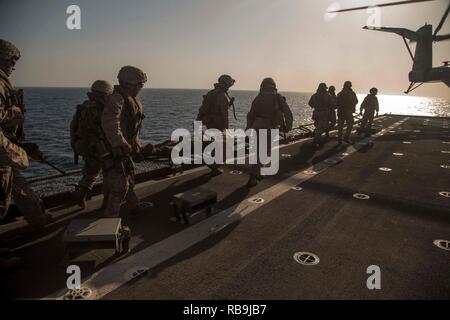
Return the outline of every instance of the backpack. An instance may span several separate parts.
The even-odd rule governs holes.
[[[213,125],[213,116],[215,112],[214,108],[215,102],[216,99],[217,101],[217,93],[213,90],[208,93],[208,94],[203,96],[203,101],[198,113],[197,121],[202,121],[203,125],[209,128]]]
[[[106,146],[104,134],[101,125],[101,118],[103,111],[104,105],[95,101],[87,100],[82,104],[77,106],[77,110],[72,122],[71,139],[74,143],[73,147],[74,149],[75,155],[80,155],[84,157],[95,158],[93,159],[101,160],[109,153]]]

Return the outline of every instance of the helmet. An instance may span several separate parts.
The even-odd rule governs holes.
[[[328,89],[326,84],[324,83],[320,83],[318,87],[318,90],[316,91],[326,91]]]
[[[113,90],[113,86],[108,82],[103,80],[97,80],[92,84],[91,89],[93,91],[109,95],[110,94],[112,94]]]
[[[352,88],[352,82],[350,81],[346,81],[344,84],[344,88],[348,88],[346,89]]]
[[[138,68],[131,66],[124,66],[120,71],[118,75],[118,78],[120,82],[128,83],[134,85],[141,83],[146,83],[147,81],[147,77],[145,73],[141,70]]]
[[[370,90],[370,94],[375,95],[378,93],[378,89],[377,88],[373,88],[371,89]]]
[[[16,59],[16,60],[20,59],[21,55],[20,52],[17,47],[13,44],[5,40],[1,39],[0,40],[0,59],[7,60],[12,59]]]
[[[235,81],[231,76],[227,75],[223,75],[219,77],[218,82],[222,84],[224,84],[230,87],[234,85]]]
[[[261,88],[263,88],[276,89],[276,84],[273,78],[266,78],[262,81],[261,86]]]

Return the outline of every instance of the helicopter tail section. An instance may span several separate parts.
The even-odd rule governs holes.
[[[415,31],[403,28],[379,27],[364,27],[364,29],[369,30],[399,34],[403,39],[413,61],[413,68],[409,75],[409,80],[414,83],[418,83],[426,81],[426,74],[432,67],[432,45],[433,37],[431,25],[426,25]],[[414,56],[406,39],[416,43],[416,48]]]

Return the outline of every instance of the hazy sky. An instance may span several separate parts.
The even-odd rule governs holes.
[[[23,59],[19,62],[13,81],[18,86],[67,86],[86,87],[97,78],[116,82],[116,74],[121,66],[128,64],[140,67],[150,76],[149,88],[209,88],[220,73],[228,73],[237,79],[235,89],[257,90],[263,77],[273,76],[281,91],[315,91],[319,82],[324,81],[340,88],[346,79],[352,80],[357,91],[363,93],[376,85],[383,94],[401,94],[408,86],[408,76],[412,63],[401,38],[393,34],[365,31],[360,28],[365,25],[369,15],[364,11],[341,14],[328,22],[324,17],[329,5],[336,1],[328,0],[131,0],[126,1],[104,0],[42,0],[38,1],[0,0],[0,37],[14,42],[22,51]],[[436,26],[449,0],[438,0],[433,2],[382,9],[381,25],[405,27],[415,30],[427,22]],[[81,30],[70,31],[66,27],[66,9],[71,3],[81,7]],[[413,94],[450,98],[450,90],[444,84],[426,84]],[[450,41],[434,45],[434,66],[440,66],[444,60],[450,60]],[[343,7],[373,4],[378,1],[344,0],[338,2]],[[440,33],[450,33],[449,20]]]

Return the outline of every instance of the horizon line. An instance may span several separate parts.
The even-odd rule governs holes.
[[[90,89],[90,87],[68,86],[64,87],[60,86],[19,86],[19,85],[15,88],[37,88],[60,89]],[[443,99],[450,102],[450,100],[444,97],[432,96],[426,96],[406,95],[403,93],[401,94],[378,94],[378,96],[393,96],[404,97],[427,98],[432,98]],[[172,88],[154,87],[149,88],[144,88],[141,90],[199,90],[197,91],[204,90],[210,90],[213,88]],[[284,91],[282,90],[277,92],[286,93],[298,93],[309,94],[313,94],[316,92],[296,91]],[[240,89],[236,90],[229,90],[236,92],[257,92],[260,90],[251,89],[253,90],[247,89]],[[354,92],[357,94],[363,95],[369,93],[362,93]]]

